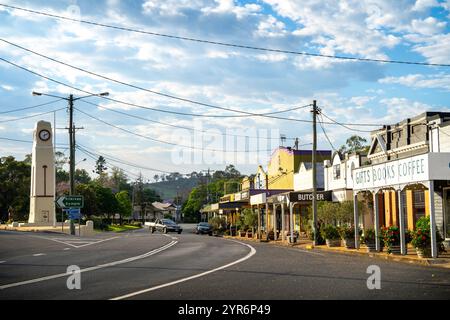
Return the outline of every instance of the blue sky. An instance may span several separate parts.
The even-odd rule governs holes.
[[[450,111],[450,68],[348,61],[224,47],[108,29],[75,22],[63,21],[0,7],[0,38],[73,65],[122,81],[155,91],[222,107],[257,113],[275,112],[309,104],[316,99],[324,114],[336,120],[347,123],[389,124],[425,111]],[[363,58],[404,60],[443,64],[450,64],[450,1],[422,0],[314,1],[276,0],[242,1],[223,0],[69,1],[17,1],[1,0],[0,3],[86,20],[173,35],[261,47]],[[91,97],[88,102],[99,104],[101,108],[78,101],[76,107],[90,115],[140,135],[136,136],[109,126],[77,111],[75,117],[76,125],[85,127],[77,133],[77,142],[99,154],[105,154],[143,166],[182,173],[210,168],[219,169],[232,162],[244,173],[255,173],[258,164],[266,165],[271,149],[278,145],[278,136],[283,133],[290,138],[298,137],[301,145],[312,142],[311,123],[256,117],[220,118],[194,117],[162,113]],[[111,82],[61,65],[0,42],[0,56],[34,71],[89,92],[110,92],[110,98],[148,107],[179,112],[212,115],[238,114],[177,101]],[[31,96],[32,90],[58,95],[73,94],[80,97],[83,93],[32,75],[0,61],[0,112],[36,105],[53,99]],[[38,119],[53,121],[53,113],[23,120],[11,121],[18,118],[63,108],[65,100],[38,108],[10,113],[0,113],[0,137],[31,140],[34,124]],[[369,138],[369,133],[351,131],[338,126],[324,124],[325,130],[336,149],[353,133]],[[32,150],[29,144],[0,140],[0,156],[11,154],[21,159]],[[292,119],[311,119],[310,107],[278,115]],[[68,114],[63,110],[56,113],[56,128],[65,128]],[[88,158],[78,166],[91,171],[94,161],[77,151],[77,159]],[[123,113],[196,130],[184,130],[127,116]],[[331,149],[319,126],[319,148]],[[67,131],[57,130],[58,144],[67,144]],[[233,141],[233,135],[260,137],[256,139]],[[156,172],[142,169],[142,174],[150,180]],[[140,170],[126,165],[118,165],[134,174]],[[226,153],[211,151],[203,152],[197,148],[220,150],[227,149]],[[232,150],[266,151],[236,153]],[[376,127],[352,127],[369,131]],[[194,143],[194,149],[184,148]]]

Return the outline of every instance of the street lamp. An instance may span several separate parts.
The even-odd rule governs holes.
[[[104,92],[99,94],[91,94],[75,98],[71,93],[69,97],[65,97],[33,91],[32,94],[34,96],[47,96],[62,99],[68,101],[69,115],[69,136],[70,152],[69,161],[70,167],[69,171],[70,185],[70,195],[74,195],[75,191],[74,175],[75,171],[75,129],[73,123],[73,102],[77,100],[95,96],[108,96],[109,94],[108,92]],[[70,233],[75,236],[75,227],[71,218],[70,223]]]

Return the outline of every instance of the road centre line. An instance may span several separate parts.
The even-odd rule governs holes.
[[[43,256],[47,254],[44,253],[36,253],[38,254],[33,254],[34,257]]]
[[[124,295],[117,297],[109,299],[111,300],[121,300],[125,299],[145,293],[157,290],[166,287],[174,285],[204,276],[224,269],[236,264],[238,264],[252,257],[256,252],[255,248],[250,245],[234,240],[229,240],[240,244],[246,246],[250,248],[250,252],[246,256],[235,261],[227,264],[202,273],[191,276],[174,281],[164,284],[156,286],[146,289],[134,292]]]
[[[100,269],[114,266],[134,261],[146,258],[153,255],[170,248],[171,247],[178,243],[178,241],[172,241],[170,243],[141,255],[136,256],[125,259],[91,267],[80,270],[80,273],[94,271]],[[15,283],[8,284],[0,286],[0,290],[8,289],[9,288],[21,286],[59,278],[69,276],[72,274],[70,273],[62,273],[39,278],[24,281]]]

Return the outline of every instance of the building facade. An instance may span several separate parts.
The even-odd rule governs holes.
[[[401,234],[401,253],[406,254],[405,230],[414,229],[416,221],[423,216],[429,216],[432,233],[432,256],[437,257],[437,252],[435,231],[439,231],[446,241],[450,241],[450,148],[450,136],[447,132],[450,124],[450,113],[438,112],[426,112],[413,118],[407,119],[393,125],[387,125],[382,128],[371,133],[372,141],[367,158],[372,163],[353,170],[353,183],[354,199],[358,199],[358,194],[370,194],[372,201],[372,211],[375,233],[379,234],[380,227],[395,225],[399,226]],[[355,226],[359,226],[360,220],[357,207],[355,204]],[[378,251],[380,246],[378,237],[376,244]]]

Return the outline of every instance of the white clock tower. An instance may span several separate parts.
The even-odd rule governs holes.
[[[53,225],[56,223],[55,210],[55,200],[54,196],[55,180],[54,152],[52,140],[53,136],[50,122],[40,121],[36,124],[33,136],[32,166],[31,169],[31,182],[30,203],[29,224],[46,225]]]

